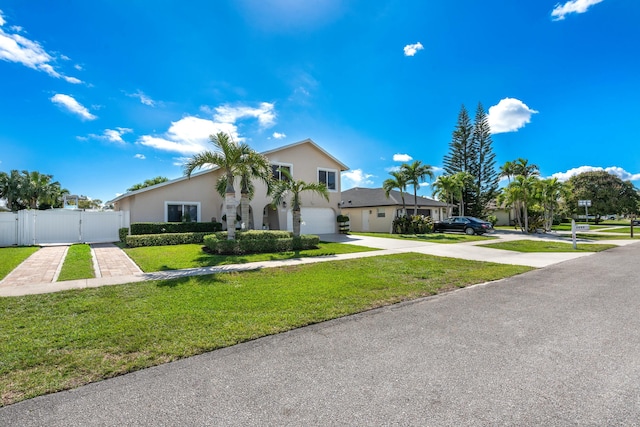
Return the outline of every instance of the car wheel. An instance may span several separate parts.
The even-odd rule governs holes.
[[[474,235],[475,233],[474,229],[470,227],[466,227],[468,228],[465,228],[465,233],[468,235]]]

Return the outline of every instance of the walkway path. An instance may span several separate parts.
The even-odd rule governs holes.
[[[321,240],[365,246],[381,249],[376,251],[274,261],[265,261],[241,264],[144,273],[133,262],[120,248],[112,244],[92,244],[96,262],[96,278],[55,282],[55,271],[59,271],[67,247],[43,247],[19,266],[0,283],[0,297],[47,293],[65,290],[131,283],[152,280],[162,280],[235,271],[243,271],[359,258],[411,252],[462,259],[529,266],[539,268],[593,254],[588,252],[542,253],[526,253],[479,247],[483,244],[492,243],[496,240],[488,240],[451,244],[447,244],[366,236],[333,234],[321,236]],[[566,241],[566,237],[547,235],[528,235],[498,231],[494,235],[502,240],[518,240],[523,239],[544,240],[553,239]],[[610,240],[597,242],[614,244],[620,246],[637,242],[632,240]]]

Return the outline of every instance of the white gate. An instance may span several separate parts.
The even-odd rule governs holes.
[[[0,246],[21,245],[56,244],[66,244],[84,242],[98,243],[103,242],[114,242],[119,240],[118,229],[130,226],[128,211],[106,212],[90,212],[71,210],[24,210],[15,214],[0,214]],[[13,215],[13,229],[9,225],[9,219],[8,215]]]

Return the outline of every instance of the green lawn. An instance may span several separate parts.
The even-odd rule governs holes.
[[[510,241],[480,245],[477,247],[485,247],[522,252],[598,252],[612,248],[617,246],[608,244],[601,244],[577,243],[577,249],[573,249],[572,243],[568,243],[556,241],[517,240],[515,241]]]
[[[475,235],[471,236],[460,233],[434,233],[414,235],[395,234],[385,233],[355,232],[351,232],[350,234],[354,235],[389,238],[404,240],[416,240],[435,243],[460,243],[464,242],[495,239],[495,237],[485,235],[483,236]]]
[[[59,276],[57,281],[61,281],[94,278],[95,276],[91,251],[89,244],[74,244],[69,247]]]
[[[629,226],[625,226],[627,227],[621,227],[609,229],[601,230],[602,232],[611,233],[624,233],[628,235],[630,235],[631,227]],[[636,226],[634,226],[634,238],[636,234],[640,234],[640,227]]]
[[[346,244],[321,242],[318,249],[286,252],[238,255],[216,255],[207,253],[202,250],[203,246],[198,244],[129,248],[123,248],[131,259],[145,272],[151,272],[222,265],[274,260],[283,260],[304,257],[324,256],[337,254],[373,251],[378,249]]]
[[[10,247],[0,248],[0,280],[2,279],[27,258],[39,249],[39,247],[32,246],[34,247]]]
[[[581,239],[596,240],[631,240],[630,235],[623,235],[607,234],[601,233],[603,234],[598,234],[576,233],[576,237]],[[634,236],[633,240],[640,238],[640,233],[635,233],[634,229]],[[569,239],[572,236],[568,235]]]
[[[409,253],[238,273],[228,273],[96,288],[0,299],[0,404],[5,405],[43,394],[76,387],[84,384],[268,335],[398,302],[435,294],[455,288],[502,278],[532,270],[528,267],[469,261]]]

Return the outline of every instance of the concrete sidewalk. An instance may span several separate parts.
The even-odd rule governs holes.
[[[334,255],[330,256],[259,262],[147,273],[143,273],[120,248],[112,244],[92,244],[96,262],[96,278],[58,282],[54,281],[56,275],[50,272],[60,270],[67,247],[43,247],[0,282],[0,297],[48,293],[66,290],[132,283],[151,280],[164,280],[211,274],[254,270],[360,258],[410,252],[479,261],[529,266],[539,268],[574,259],[593,255],[589,252],[545,253],[524,253],[481,247],[480,245],[497,242],[493,240],[448,244],[355,235],[330,234],[320,236],[322,241],[343,243],[371,247],[381,249],[376,251]],[[542,235],[543,236],[496,232],[495,236],[502,240],[518,240],[523,239],[542,240],[555,239],[567,241],[559,236]],[[624,245],[636,242],[629,240],[612,240],[605,243]]]

